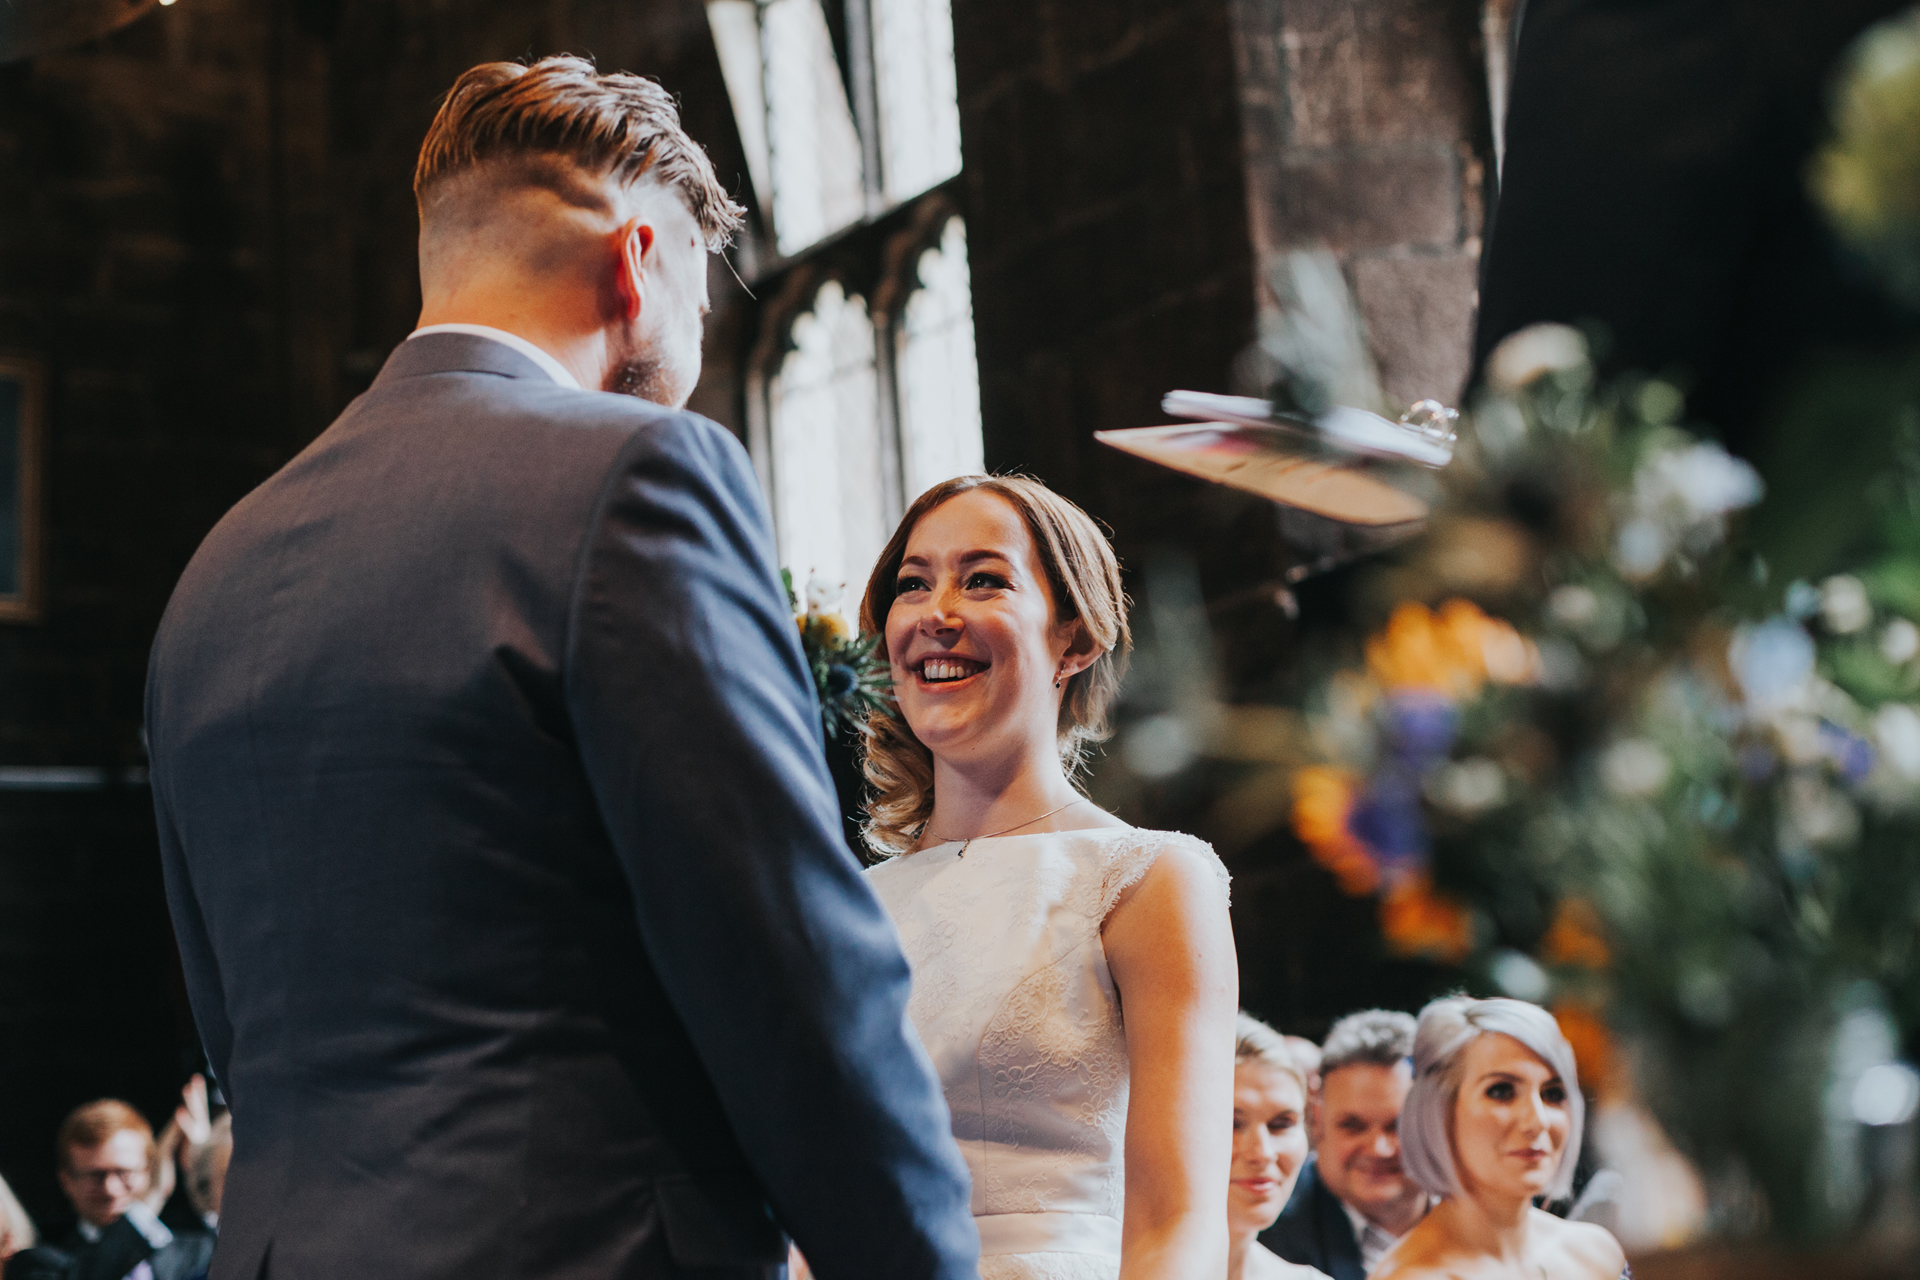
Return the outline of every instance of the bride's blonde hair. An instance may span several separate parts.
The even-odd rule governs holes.
[[[861,630],[881,637],[879,655],[886,658],[885,623],[896,593],[897,576],[913,529],[926,514],[961,494],[984,490],[1006,499],[1022,516],[1050,586],[1056,621],[1078,620],[1101,647],[1100,656],[1067,681],[1058,718],[1057,746],[1069,780],[1082,768],[1092,745],[1110,736],[1109,715],[1120,687],[1131,642],[1118,561],[1100,527],[1082,510],[1034,479],[1020,476],[969,475],[948,480],[926,491],[911,505],[882,552],[867,585],[860,612]],[[911,850],[934,808],[932,754],[891,705],[868,716],[862,727],[864,777],[872,789],[864,831],[869,846],[888,857]]]

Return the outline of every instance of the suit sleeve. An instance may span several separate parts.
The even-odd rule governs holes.
[[[231,1107],[235,1103],[227,1080],[233,1035],[225,1004],[224,990],[211,941],[189,873],[169,798],[169,782],[160,704],[162,640],[156,639],[149,673],[146,719],[150,758],[149,781],[154,804],[166,896],[190,1005],[210,1071]]]
[[[816,703],[773,557],[768,525],[745,453],[728,433],[688,414],[642,428],[611,476],[585,550],[573,606],[567,696],[585,766],[633,890],[641,937],[776,1213],[824,1280],[975,1276],[978,1250],[965,1168],[951,1137],[946,1106],[904,1011],[910,977],[893,927],[846,847],[823,756]]]

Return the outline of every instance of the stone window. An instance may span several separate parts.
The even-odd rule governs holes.
[[[746,386],[749,441],[773,510],[781,557],[801,586],[813,575],[848,584],[852,608],[877,554],[908,501],[935,482],[982,466],[980,414],[965,227],[956,203],[961,159],[950,0],[708,0],[707,11],[745,152],[761,228],[739,257],[755,297],[757,341]]]

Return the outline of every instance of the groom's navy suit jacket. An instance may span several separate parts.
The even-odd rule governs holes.
[[[961,1278],[977,1265],[966,1175],[935,1080],[904,1015],[909,978],[895,932],[847,849],[822,754],[816,709],[750,464],[736,440],[710,421],[618,396],[563,388],[510,346],[446,333],[406,341],[337,423],[217,524],[180,580],[154,646],[147,694],[152,776],[170,902],[196,1020],[233,1112],[235,1144],[212,1279],[767,1276],[784,1261],[784,1226],[824,1277]]]

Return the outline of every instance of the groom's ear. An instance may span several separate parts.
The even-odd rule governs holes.
[[[636,217],[621,226],[614,234],[616,247],[615,290],[622,316],[629,322],[637,319],[644,305],[647,268],[651,265],[648,260],[655,239],[653,226]]]

